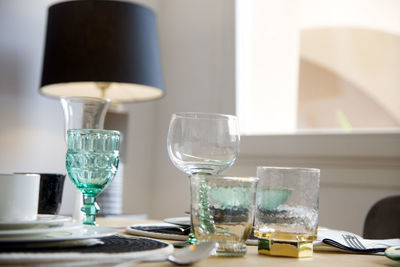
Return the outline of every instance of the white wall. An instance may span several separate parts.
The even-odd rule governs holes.
[[[63,118],[61,106],[56,101],[40,96],[38,92],[41,70],[41,65],[44,35],[44,26],[46,18],[46,5],[51,1],[18,1],[0,1],[0,126],[0,172],[28,171],[49,172],[65,172],[64,163],[65,144],[63,134]]]

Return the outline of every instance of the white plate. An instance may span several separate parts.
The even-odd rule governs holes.
[[[38,215],[37,219],[36,220],[28,221],[0,221],[0,230],[22,229],[31,228],[41,228],[54,226],[58,226],[62,225],[66,222],[71,221],[72,218],[68,216],[54,215]]]
[[[28,235],[32,235],[45,234],[55,232],[68,231],[72,229],[78,228],[82,228],[83,224],[69,223],[61,226],[48,227],[42,228],[35,228],[23,229],[13,230],[15,229],[9,230],[0,230],[0,238],[4,237],[24,235],[24,236]]]
[[[81,240],[86,239],[99,238],[116,234],[115,229],[106,227],[90,226],[84,226],[80,227],[67,230],[36,235],[28,235],[8,236],[0,237],[0,244],[7,242],[15,243],[16,242],[53,242],[58,241]]]
[[[191,224],[191,222],[190,217],[186,216],[188,217],[182,217],[168,218],[164,219],[164,222],[177,225],[184,226],[190,226]]]

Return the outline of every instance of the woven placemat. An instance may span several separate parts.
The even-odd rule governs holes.
[[[99,260],[103,259],[107,260],[118,259],[128,259],[151,258],[153,255],[155,260],[164,258],[168,255],[173,252],[173,247],[169,243],[147,238],[127,237],[125,236],[115,235],[108,237],[100,238],[103,244],[88,246],[60,247],[27,247],[22,243],[18,244],[18,246],[7,246],[3,243],[0,247],[0,263],[20,262],[36,262],[51,261],[92,260]]]

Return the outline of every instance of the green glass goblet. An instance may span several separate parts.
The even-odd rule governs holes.
[[[111,130],[85,129],[71,129],[67,131],[67,142],[68,148],[66,156],[66,166],[69,176],[73,183],[83,194],[83,207],[80,209],[87,215],[83,223],[89,225],[96,225],[96,215],[100,210],[96,202],[96,198],[114,178],[118,168],[119,160],[120,132]]]

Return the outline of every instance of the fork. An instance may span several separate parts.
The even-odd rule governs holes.
[[[363,250],[367,249],[360,241],[356,236],[347,234],[343,234],[342,236],[345,241],[350,248],[355,249]]]

